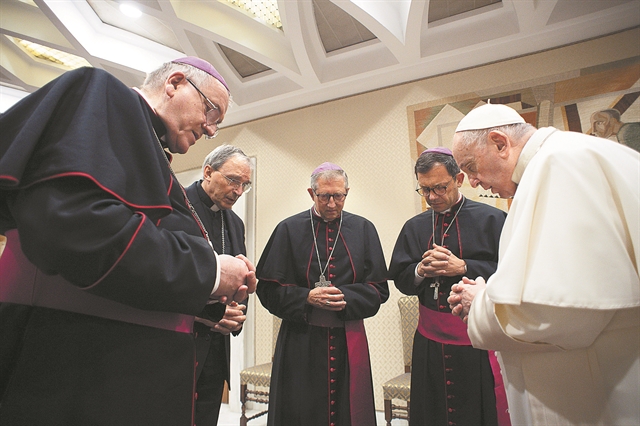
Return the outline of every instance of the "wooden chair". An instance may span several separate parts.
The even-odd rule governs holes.
[[[246,402],[250,401],[268,405],[269,399],[269,391],[271,376],[272,362],[269,362],[244,369],[240,373],[240,392],[241,408],[242,412],[240,420],[240,426],[247,426],[247,422],[263,415],[267,413],[268,408],[250,417],[246,417]],[[281,322],[279,317],[273,316],[272,337],[272,348],[274,351]],[[252,385],[252,390],[247,386]]]
[[[417,327],[419,315],[419,302],[417,296],[403,296],[398,301],[401,320],[401,328],[403,347],[403,354],[405,369],[405,373],[389,380],[382,385],[383,389],[385,418],[387,426],[391,426],[392,419],[396,418],[409,420],[410,396],[410,381],[412,357],[412,349],[414,337]],[[406,405],[397,405],[392,402],[395,399],[406,401]]]

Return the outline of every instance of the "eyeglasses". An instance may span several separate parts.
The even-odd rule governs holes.
[[[437,196],[441,196],[446,194],[447,189],[451,182],[455,180],[455,178],[454,178],[449,182],[445,185],[438,185],[432,188],[428,187],[420,187],[415,190],[419,195],[424,197],[428,197],[431,191],[432,192]]]
[[[328,194],[319,194],[314,192],[314,193],[318,199],[324,203],[328,203],[333,196],[334,201],[336,202],[340,202],[344,201],[347,195],[347,194],[340,193]]]
[[[214,135],[204,135],[208,139],[215,138],[218,134],[220,127],[220,111],[218,107],[210,100],[206,96],[189,78],[185,78],[197,91],[205,100],[205,105],[206,125],[210,127],[215,127]]]
[[[243,183],[235,179],[228,177],[220,172],[218,171],[227,181],[229,185],[233,187],[234,191],[240,188],[242,188],[243,193],[245,193],[251,190],[252,186],[251,182],[247,182]]]

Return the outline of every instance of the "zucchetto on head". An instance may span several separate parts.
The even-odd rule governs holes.
[[[190,56],[173,60],[170,62],[189,65],[199,69],[209,74],[222,83],[229,93],[230,92],[229,88],[223,77],[220,74],[210,63],[202,59],[195,57]]]
[[[429,148],[423,151],[420,155],[420,156],[431,153],[438,154],[442,154],[450,156],[453,156],[452,151],[449,149],[445,147],[432,147],[434,148]]]
[[[327,170],[343,170],[342,168],[335,164],[329,162],[325,162],[320,165],[312,172],[312,176]]]
[[[470,111],[459,123],[456,129],[456,132],[472,130],[476,130],[487,129],[512,124],[525,123],[525,121],[519,113],[512,108],[502,104],[485,104]]]

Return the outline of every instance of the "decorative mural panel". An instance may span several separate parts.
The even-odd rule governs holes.
[[[502,89],[493,93],[474,93],[408,106],[408,116],[410,145],[413,161],[426,148],[441,146],[450,148],[455,129],[459,121],[475,107],[489,102],[509,105],[518,111],[526,121],[537,127],[553,126],[559,129],[597,135],[627,145],[640,152],[640,56],[625,60],[578,70],[569,79],[565,73],[555,81],[550,82],[548,78],[511,90]],[[508,202],[480,188],[472,188],[466,178],[461,190],[466,197],[508,210]],[[423,199],[423,209],[427,207]]]

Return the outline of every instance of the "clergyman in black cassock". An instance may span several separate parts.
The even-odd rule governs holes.
[[[507,213],[488,205],[467,199],[458,190],[464,178],[448,149],[439,147],[424,151],[416,162],[415,171],[419,186],[418,191],[432,208],[408,220],[403,227],[395,245],[389,269],[390,278],[403,294],[419,296],[420,318],[415,335],[412,356],[410,426],[473,425],[509,425],[504,389],[495,353],[473,348],[468,338],[465,324],[453,315],[446,300],[452,285],[460,281],[463,276],[488,278],[497,268],[499,238]]]
[[[186,188],[186,193],[208,232],[216,252],[221,254],[246,255],[245,238],[245,227],[240,217],[231,209],[240,196],[250,188],[252,165],[251,161],[239,148],[228,145],[221,145],[208,154],[203,163],[203,178]],[[196,342],[196,381],[195,426],[217,426],[225,381],[230,386],[230,333],[235,336],[240,333],[245,317],[247,300],[240,305],[228,306],[219,303],[207,305],[194,324],[194,335]]]
[[[13,106],[0,119],[0,233],[7,235],[7,245],[0,259],[0,395],[0,425],[145,425],[188,426],[192,425],[195,353],[191,324],[211,298],[243,300],[254,285],[247,260],[215,254],[170,167],[170,152],[185,152],[203,133],[212,136],[226,111],[229,95],[224,81],[208,62],[193,57],[177,60],[150,74],[140,90],[131,89],[104,71],[86,67],[68,72]],[[203,93],[220,107],[215,114],[205,109]],[[237,270],[238,275],[217,274],[217,264]],[[202,94],[193,88],[199,83]]]
[[[311,208],[284,220],[278,224],[264,250],[257,267],[258,285],[257,293],[262,303],[270,312],[283,319],[275,348],[269,396],[268,426],[284,425],[327,426],[331,424],[372,426],[376,424],[369,355],[363,319],[375,315],[389,295],[385,260],[376,229],[370,221],[342,210],[348,189],[347,177],[343,170],[330,163],[324,163],[312,174],[312,187],[308,190],[314,203]]]

